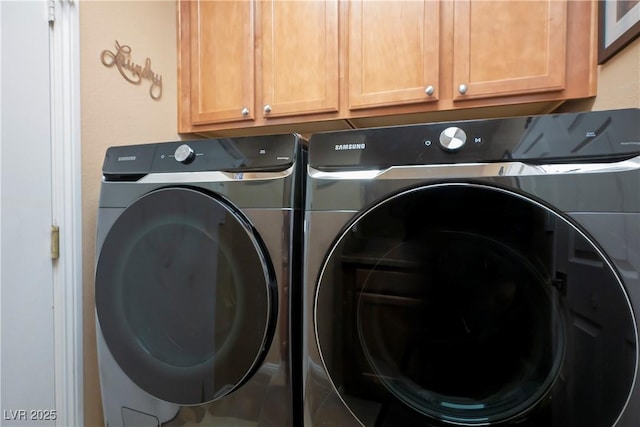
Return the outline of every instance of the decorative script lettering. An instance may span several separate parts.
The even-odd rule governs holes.
[[[115,66],[126,81],[136,85],[140,84],[143,79],[151,81],[149,92],[152,99],[156,100],[160,99],[162,92],[162,76],[153,72],[151,68],[151,60],[147,57],[144,66],[132,62],[131,57],[131,48],[127,45],[122,45],[116,40],[115,44],[116,48],[115,52],[108,50],[104,50],[101,54],[101,61],[103,65],[110,68]]]

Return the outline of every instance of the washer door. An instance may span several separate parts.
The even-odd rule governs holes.
[[[571,426],[612,427],[627,403],[635,376],[637,349],[635,322],[629,301],[618,275],[596,244],[568,220],[538,202],[509,191],[485,185],[451,183],[412,189],[383,201],[360,214],[339,236],[323,265],[316,290],[315,320],[316,336],[321,358],[336,390],[355,417],[365,426],[405,425],[420,426],[465,425]]]
[[[150,394],[168,402],[187,405],[208,402],[228,394],[244,382],[259,365],[272,338],[277,302],[273,269],[258,235],[242,215],[222,199],[192,189],[182,188],[167,188],[148,193],[129,206],[116,221],[106,237],[97,261],[95,299],[98,322],[108,347],[121,368],[135,383]]]

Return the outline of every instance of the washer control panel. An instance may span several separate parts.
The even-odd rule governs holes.
[[[187,172],[210,171],[243,172],[282,171],[292,166],[298,157],[300,138],[296,133],[264,136],[229,138],[218,138],[135,145],[110,147],[107,151],[103,167],[103,175],[106,180],[133,180],[150,173]]]

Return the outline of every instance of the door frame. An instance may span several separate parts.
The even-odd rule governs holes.
[[[49,19],[51,115],[52,209],[52,224],[59,227],[59,259],[53,261],[54,338],[55,394],[57,413],[56,426],[84,425],[83,396],[83,345],[82,220],[81,197],[81,147],[80,90],[79,3],[72,0],[48,0]]]
[[[53,348],[53,387],[44,393],[51,394],[55,408],[40,408],[48,413],[50,424],[61,427],[83,425],[83,365],[82,318],[81,183],[80,129],[79,5],[73,0],[38,0],[43,14],[22,24],[34,26],[48,25],[48,29],[39,34],[47,34],[47,40],[37,40],[49,48],[48,87],[49,117],[36,118],[49,126],[50,197],[51,209],[42,213],[43,217],[50,216],[51,224],[60,227],[60,257],[54,260],[52,249],[52,312],[53,324],[51,329]],[[36,244],[47,243],[45,234],[42,241]],[[25,416],[25,410],[14,409]]]

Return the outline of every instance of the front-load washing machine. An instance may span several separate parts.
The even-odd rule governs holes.
[[[634,427],[640,425],[640,386],[638,382],[638,316],[640,299],[640,109],[621,110],[400,126],[316,134],[310,138],[305,226],[304,423],[305,427],[402,426]]]
[[[293,134],[229,139],[209,139],[108,148],[104,164],[98,216],[95,298],[99,368],[105,425],[110,427],[183,426],[292,426],[299,410],[299,388],[292,374],[300,360],[290,338],[298,333],[299,326],[290,319],[299,305],[291,302],[300,296],[302,242],[299,232],[301,228],[305,153],[299,137]]]

